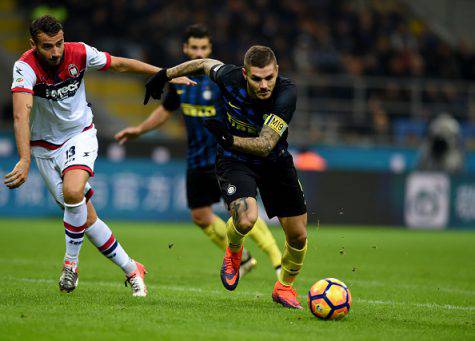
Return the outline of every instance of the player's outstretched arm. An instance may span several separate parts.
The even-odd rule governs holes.
[[[161,68],[133,59],[125,58],[121,57],[111,56],[111,62],[110,69],[117,72],[125,72],[142,74],[149,75],[153,75],[160,71]],[[195,85],[197,83],[191,80],[186,77],[181,77],[176,79],[172,79],[171,83],[187,85]]]
[[[204,74],[209,75],[213,66],[224,64],[217,60],[206,58],[204,59],[199,59],[188,61],[171,68],[161,70],[148,80],[145,86],[146,90],[144,100],[144,105],[146,105],[151,97],[158,100],[161,96],[166,83],[173,79],[177,79],[181,77],[200,74]]]
[[[147,119],[137,126],[128,127],[124,129],[117,133],[114,137],[121,145],[130,140],[138,137],[145,133],[157,128],[165,123],[169,118],[172,112],[164,108],[162,104],[151,113]]]
[[[33,94],[16,92],[13,95],[13,103],[14,129],[17,147],[19,156],[19,160],[12,171],[5,175],[4,184],[11,189],[21,186],[27,180],[30,163],[30,135],[29,118],[33,103]]]
[[[178,77],[185,76],[200,74],[205,74],[209,76],[212,66],[223,64],[221,61],[213,59],[207,58],[203,59],[197,59],[188,61],[171,68],[168,68],[166,71],[167,78],[170,79]]]
[[[268,126],[264,126],[261,131],[258,137],[252,138],[247,138],[235,136],[233,138],[233,143],[232,147],[233,149],[241,151],[263,157],[267,157],[274,148],[279,140],[281,135],[272,128]]]

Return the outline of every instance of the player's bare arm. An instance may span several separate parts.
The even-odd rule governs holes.
[[[234,142],[232,148],[236,150],[252,154],[258,156],[264,157],[268,156],[275,146],[279,140],[281,136],[274,129],[268,126],[264,126],[261,131],[258,137],[254,138],[247,138],[235,136],[233,137]]]
[[[27,180],[30,163],[30,135],[29,118],[33,103],[33,95],[26,93],[13,93],[13,105],[14,129],[19,158],[18,162],[10,173],[6,174],[4,184],[11,189],[21,186]]]
[[[149,75],[153,75],[160,71],[161,68],[133,59],[125,58],[121,57],[111,56],[111,62],[110,69],[116,72],[125,72],[142,74]],[[170,83],[189,85],[196,85],[195,82],[185,77],[181,77],[176,79],[172,79]]]
[[[121,145],[130,140],[138,137],[145,133],[157,128],[164,124],[170,117],[172,112],[164,108],[162,104],[151,113],[147,119],[137,126],[128,127],[124,129],[117,133],[114,137]]]
[[[166,74],[168,79],[176,78],[177,77],[193,75],[202,74],[210,75],[211,68],[216,65],[224,64],[221,61],[213,59],[207,58],[202,59],[197,59],[185,62],[174,67],[167,69]]]

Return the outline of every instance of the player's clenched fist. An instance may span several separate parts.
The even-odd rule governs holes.
[[[5,175],[5,179],[4,183],[7,187],[11,189],[16,188],[20,186],[27,180],[30,163],[29,161],[21,159],[15,166],[13,170],[9,173]]]
[[[168,78],[166,74],[167,70],[165,67],[158,72],[148,80],[145,86],[146,90],[145,92],[144,105],[147,104],[150,98],[151,97],[155,99],[160,99],[162,93],[166,83],[168,82]]]
[[[142,132],[140,128],[138,127],[128,127],[115,134],[114,138],[118,141],[120,145],[124,144],[126,142],[131,139],[134,139],[140,136]]]
[[[166,83],[170,81],[171,83],[192,86],[198,84],[186,77],[180,77],[169,80],[167,76],[167,68],[163,68],[148,80],[145,86],[146,89],[144,101],[144,105],[146,105],[151,97],[155,99],[160,99],[164,89]]]

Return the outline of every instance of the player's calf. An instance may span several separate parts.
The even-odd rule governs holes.
[[[121,245],[116,239],[111,230],[104,221],[98,218],[92,203],[88,202],[88,220],[93,223],[86,229],[85,233],[89,240],[97,247],[100,252],[123,270],[126,276],[126,281],[131,285],[134,296],[146,296],[147,290],[144,281],[144,277],[147,272],[142,264],[133,260],[126,252]]]

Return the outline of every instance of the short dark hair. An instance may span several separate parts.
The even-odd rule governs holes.
[[[62,25],[59,20],[49,15],[45,15],[38,18],[31,22],[29,30],[31,38],[35,40],[40,33],[44,33],[49,36],[53,36],[63,29]]]
[[[277,65],[277,61],[274,53],[272,49],[266,46],[254,45],[248,49],[244,57],[244,64],[246,68],[253,66],[261,68],[273,63]]]
[[[195,25],[188,26],[183,36],[183,42],[186,43],[188,42],[189,38],[193,37],[194,38],[208,38],[211,43],[211,36],[209,31],[206,26],[205,26],[201,24],[193,24]]]

